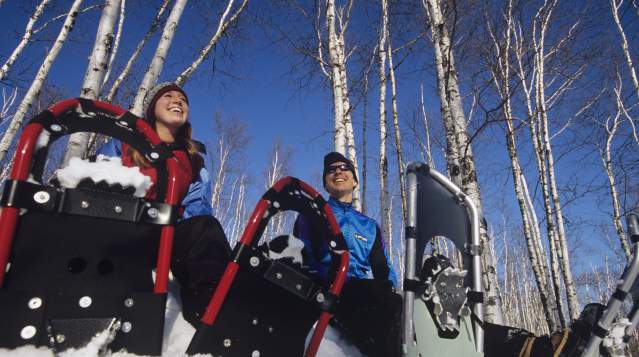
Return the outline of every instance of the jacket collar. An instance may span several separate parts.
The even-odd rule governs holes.
[[[352,202],[342,202],[338,200],[331,197],[330,197],[328,202],[333,208],[337,208],[341,209],[345,211],[351,209],[352,207]]]

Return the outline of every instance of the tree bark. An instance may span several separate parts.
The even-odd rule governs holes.
[[[147,42],[159,27],[162,15],[166,9],[170,0],[163,0],[163,1],[152,23],[144,37],[137,44],[136,48],[127,62],[124,68],[118,77],[114,82],[109,92],[106,97],[106,102],[113,102],[114,99],[120,86],[124,81],[133,67],[133,65],[141,53]]]
[[[391,209],[390,196],[388,188],[388,163],[386,146],[387,138],[386,97],[387,85],[386,62],[387,56],[388,16],[388,9],[387,0],[381,0],[382,10],[382,27],[380,30],[378,47],[380,92],[379,109],[380,151],[379,165],[380,167],[380,205],[381,227],[382,236],[390,251],[392,251],[392,242]]]
[[[225,33],[229,27],[236,23],[240,15],[244,10],[248,4],[248,0],[243,0],[239,7],[227,22],[226,19],[232,8],[234,0],[229,0],[226,8],[220,19],[217,30],[206,46],[200,53],[193,63],[184,70],[182,72],[176,79],[176,83],[181,86],[183,85],[204,60],[220,39]]]
[[[630,74],[633,83],[637,98],[639,98],[639,80],[637,76],[636,70],[631,56],[629,46],[626,35],[620,20],[618,12],[619,9],[623,3],[623,0],[610,0],[611,9],[614,21],[621,40],[621,45]]]
[[[69,32],[73,29],[74,23],[78,13],[79,8],[83,0],[75,0],[72,5],[69,12],[55,41],[44,60],[28,90],[13,117],[0,143],[0,163],[5,158],[12,142],[34,100],[38,97],[43,84],[47,77],[50,69],[64,43],[67,39]]]
[[[125,18],[126,0],[121,0],[120,7],[120,11],[118,25],[113,47],[109,58],[109,62],[107,66],[107,71],[104,77],[102,85],[103,87],[108,82],[112,68],[113,62],[117,54],[122,33],[123,26]]]
[[[0,81],[6,78],[8,73],[10,69],[24,49],[28,43],[33,33],[33,27],[44,11],[50,0],[42,0],[36,8],[34,12],[31,16],[26,26],[25,31],[19,43],[5,62],[0,69]]]
[[[146,113],[142,112],[143,101],[147,91],[155,85],[163,69],[168,52],[171,46],[174,35],[187,2],[187,0],[176,0],[166,22],[159,42],[151,62],[137,91],[131,111],[134,115],[142,116]]]
[[[454,157],[447,158],[452,179],[459,176],[461,183],[461,188],[469,195],[476,205],[480,216],[483,217],[483,209],[471,146],[466,130],[466,122],[460,95],[457,75],[454,62],[454,57],[446,24],[440,9],[439,0],[422,0],[427,11],[432,33],[432,40],[435,51],[435,59],[442,112],[449,111],[443,117],[446,129],[447,143],[447,153],[457,153]],[[482,240],[482,256],[484,263],[483,279],[487,300],[485,306],[485,320],[494,323],[501,323],[503,319],[500,299],[498,291],[498,284],[495,267],[489,264],[488,237],[485,226],[480,229]],[[456,166],[461,169],[458,176],[455,168]]]

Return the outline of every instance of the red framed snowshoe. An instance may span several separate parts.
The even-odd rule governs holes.
[[[280,180],[266,192],[258,203],[233,253],[233,257],[213,295],[187,351],[188,354],[210,354],[216,356],[258,356],[262,357],[277,356],[314,356],[318,348],[345,280],[348,267],[349,256],[346,244],[331,209],[323,198],[307,184],[295,178],[287,177]],[[279,212],[289,210],[296,211],[308,218],[314,229],[324,233],[317,236],[324,237],[331,253],[333,265],[330,285],[314,280],[312,276],[299,267],[269,257],[257,245],[271,217]],[[311,340],[305,352],[304,341],[316,320],[317,323]]]
[[[70,99],[55,104],[27,124],[19,140],[11,173],[2,192],[0,218],[0,348],[12,349],[27,345],[50,347],[56,353],[72,348],[81,348],[100,335],[102,339],[99,347],[145,355],[161,355],[166,295],[174,226],[177,217],[176,160],[145,121],[118,107],[103,102],[80,99]],[[151,201],[129,195],[91,188],[60,188],[43,182],[42,176],[50,144],[62,137],[75,132],[96,132],[116,138],[138,150],[158,169],[158,200]],[[151,274],[154,268],[156,272],[155,282]]]

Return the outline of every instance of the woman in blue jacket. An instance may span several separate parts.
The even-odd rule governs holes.
[[[160,138],[172,152],[178,163],[177,187],[181,205],[179,222],[175,228],[171,267],[172,272],[180,284],[184,318],[196,326],[229,260],[230,254],[230,247],[222,228],[217,219],[212,216],[210,179],[201,154],[203,146],[191,138],[191,126],[188,121],[189,109],[188,97],[180,87],[173,83],[160,83],[146,93],[143,104],[143,113]],[[158,172],[139,152],[127,145],[113,139],[98,150],[97,154],[121,157],[124,166],[137,166],[143,174],[149,176],[154,184],[147,192],[146,199],[161,199],[155,189],[158,179]]]

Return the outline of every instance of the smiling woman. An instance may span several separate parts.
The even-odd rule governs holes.
[[[177,188],[180,205],[180,220],[176,226],[171,268],[180,285],[185,319],[195,325],[203,311],[229,259],[230,247],[220,224],[216,218],[212,216],[210,179],[201,154],[204,154],[203,146],[191,139],[191,126],[189,120],[189,100],[183,89],[174,83],[160,83],[147,92],[143,102],[143,114],[178,162]],[[144,175],[149,176],[154,184],[147,192],[147,198],[159,200],[155,186],[162,180],[162,174],[155,169],[142,154],[127,145],[113,139],[97,151],[97,154],[121,157],[123,165],[130,167],[137,167]]]

